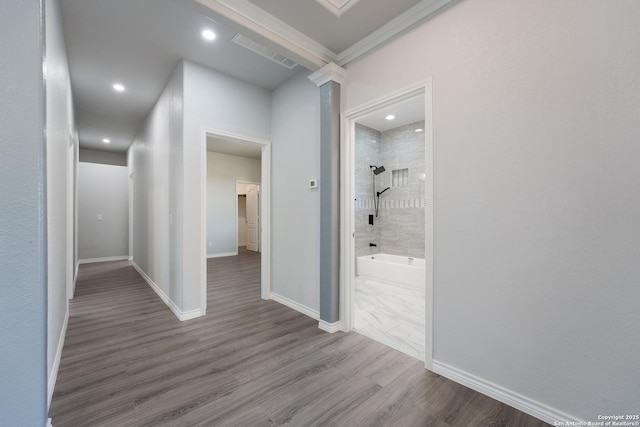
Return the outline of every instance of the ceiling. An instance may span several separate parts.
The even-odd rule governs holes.
[[[345,0],[75,0],[60,0],[63,27],[70,71],[76,122],[81,148],[122,152],[126,151],[180,61],[188,60],[270,90],[275,89],[304,67],[313,70],[337,58],[339,52],[377,34],[388,20],[396,23],[398,14],[405,18],[426,4],[429,11],[453,0],[351,0],[342,10],[332,11],[320,3],[343,4]],[[232,42],[237,32],[301,64],[289,69]],[[312,49],[301,49],[286,41],[276,44],[271,34],[291,34],[286,40],[293,40]],[[200,34],[206,28],[213,30],[217,36],[212,42],[205,41]],[[116,92],[111,88],[116,81],[126,87],[125,92]],[[311,51],[319,52],[317,58],[304,56]]]
[[[261,159],[262,148],[260,145],[236,140],[223,139],[211,136],[207,136],[207,151],[230,155],[250,158],[255,159]]]
[[[357,120],[357,123],[382,132],[410,124],[425,120],[425,97],[422,95],[399,102],[392,105],[373,112]],[[396,118],[389,121],[386,117],[392,114]]]
[[[363,0],[356,2],[341,15],[337,16],[317,0],[249,0],[254,4],[336,53],[340,53],[379,28],[393,18],[420,2],[420,0]]]

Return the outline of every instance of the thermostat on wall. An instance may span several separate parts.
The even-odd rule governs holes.
[[[314,188],[318,188],[318,180],[316,179],[311,179],[313,180],[309,180],[309,188],[314,189]]]

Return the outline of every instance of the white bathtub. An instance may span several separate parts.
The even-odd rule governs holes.
[[[358,257],[356,265],[357,269],[357,275],[369,279],[381,282],[397,284],[409,287],[424,292],[425,280],[425,260],[420,258],[406,257],[380,253],[382,254],[378,254]]]

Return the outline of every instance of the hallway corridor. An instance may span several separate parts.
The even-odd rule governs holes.
[[[318,329],[316,321],[275,302],[260,300],[260,254],[242,251],[239,256],[208,260],[208,315],[181,323],[126,261],[83,265],[80,269],[75,299],[71,301],[69,324],[56,387],[50,411],[54,427],[73,426],[266,426],[287,424],[293,426],[544,426],[543,422],[437,375],[425,371],[421,362],[357,334],[328,334]]]

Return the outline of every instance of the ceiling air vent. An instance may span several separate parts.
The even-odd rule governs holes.
[[[289,69],[293,69],[298,64],[292,60],[250,39],[249,38],[238,33],[233,37],[232,41],[237,44],[248,49]]]

